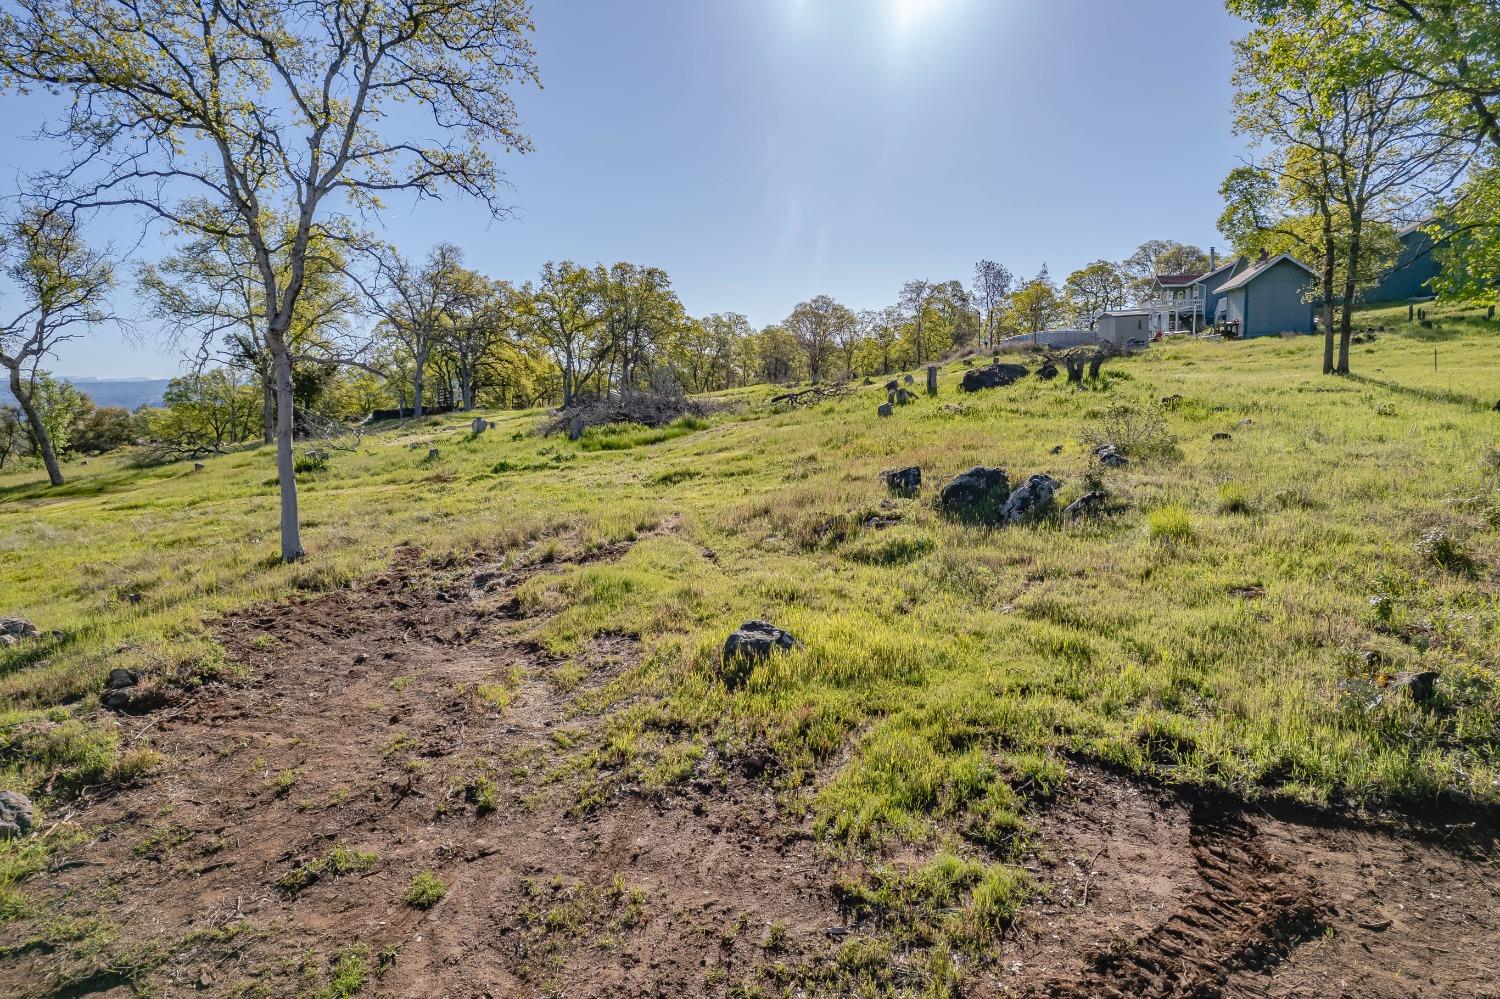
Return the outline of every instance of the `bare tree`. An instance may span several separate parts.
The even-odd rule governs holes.
[[[432,249],[423,265],[417,267],[393,248],[387,248],[378,255],[378,280],[370,285],[361,282],[373,307],[382,318],[381,329],[411,360],[412,416],[422,417],[427,369],[433,350],[450,337],[457,317],[468,308],[467,299],[478,292],[471,278],[476,276],[462,267],[462,250],[450,243],[441,243]]]
[[[486,144],[525,150],[509,89],[535,77],[526,0],[324,0],[312,5],[289,0],[14,0],[0,14],[0,69],[16,85],[39,85],[69,98],[53,132],[71,143],[68,163],[36,183],[54,199],[80,206],[133,206],[189,235],[216,235],[248,242],[263,287],[266,345],[274,364],[277,400],[277,459],[281,506],[281,555],[287,561],[302,557],[293,456],[292,354],[287,337],[303,288],[315,233],[353,241],[353,216],[379,208],[380,198],[399,190],[432,197],[448,184],[482,200],[494,216],[504,214],[496,199],[502,176]],[[425,140],[409,116],[425,112],[439,138]]]
[[[72,217],[30,206],[5,226],[3,252],[7,275],[21,300],[18,310],[0,325],[0,366],[6,368],[10,390],[25,417],[38,452],[53,487],[65,482],[37,395],[38,365],[62,344],[80,337],[91,327],[109,319],[101,304],[114,282],[114,270],[104,254],[86,246]]]
[[[473,272],[467,272],[466,290],[457,301],[452,321],[443,336],[443,345],[453,354],[462,408],[467,411],[473,408],[483,373],[501,347],[513,346],[513,335],[517,327],[518,300],[516,290],[507,282],[489,282]]]

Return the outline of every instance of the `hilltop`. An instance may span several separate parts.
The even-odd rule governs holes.
[[[1320,377],[1315,338],[1168,343],[1111,363],[1082,389],[1042,379],[961,395],[962,360],[943,366],[938,392],[879,419],[880,380],[837,400],[786,410],[766,385],[721,394],[725,411],[659,428],[591,427],[579,441],[537,435],[544,411],[484,413],[496,428],[474,436],[465,415],[394,424],[302,466],[305,562],[277,563],[273,456],[260,448],[150,469],[98,458],[50,490],[31,472],[0,475],[0,614],[29,617],[46,635],[0,652],[4,781],[40,803],[42,834],[0,846],[0,991],[18,994],[401,995],[946,995],[1405,994],[1414,980],[1442,995],[1478,995],[1500,976],[1493,864],[1500,777],[1500,472],[1494,327],[1444,316],[1433,330],[1404,325],[1404,307],[1361,316],[1383,331],[1356,348],[1354,377]],[[984,527],[949,520],[932,503],[942,483],[976,464],[1059,480],[1058,509],[1098,488],[1110,502],[1097,518]],[[726,634],[752,618],[787,629],[799,645],[726,684],[719,657]],[[892,494],[881,471],[920,465],[921,496]],[[1092,451],[1115,442],[1129,463],[1101,469]],[[132,679],[105,707],[111,670]],[[1410,680],[1431,671],[1435,688],[1418,696]]]

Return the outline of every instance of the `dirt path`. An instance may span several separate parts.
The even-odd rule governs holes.
[[[625,794],[578,815],[577,781],[559,766],[599,736],[599,718],[581,707],[578,692],[595,689],[634,666],[637,643],[623,636],[602,639],[570,665],[576,687],[552,676],[560,663],[530,643],[509,592],[515,577],[481,557],[435,572],[412,553],[368,585],[238,614],[221,623],[220,640],[250,677],[140,718],[142,738],[174,761],[162,778],[86,806],[77,820],[91,835],[25,888],[40,904],[39,914],[0,925],[0,995],[127,995],[143,985],[164,996],[336,996],[340,970],[365,962],[370,995],[408,997],[775,995],[818,979],[848,940],[873,930],[844,923],[832,887],[855,863],[819,851],[797,818],[786,819],[766,783],[738,774],[657,800]],[[1049,891],[1026,913],[1020,933],[971,974],[971,995],[1136,996],[1476,996],[1500,994],[1500,902],[1487,829],[1442,842],[1357,826],[1328,826],[1196,801],[1077,764],[1068,790],[1041,819],[1044,847],[1035,867]],[[447,891],[430,909],[407,904],[414,875],[432,872]]]

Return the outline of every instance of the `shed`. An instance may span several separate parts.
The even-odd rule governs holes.
[[[1096,326],[1097,337],[1100,342],[1108,341],[1123,347],[1128,340],[1135,339],[1148,342],[1151,338],[1150,321],[1151,312],[1147,309],[1108,310],[1098,316]]]
[[[1430,297],[1435,294],[1430,282],[1440,274],[1440,266],[1435,253],[1436,243],[1425,227],[1432,224],[1431,219],[1407,227],[1398,233],[1400,251],[1390,270],[1385,273],[1377,285],[1364,293],[1363,300],[1367,303],[1387,303]]]
[[[1218,319],[1237,325],[1241,337],[1293,333],[1311,333],[1314,329],[1315,306],[1306,295],[1317,274],[1311,268],[1289,254],[1281,254],[1258,262],[1218,288],[1223,300]]]

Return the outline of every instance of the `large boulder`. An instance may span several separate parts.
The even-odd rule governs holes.
[[[1061,484],[1050,476],[1041,474],[1032,476],[1013,491],[999,511],[1000,521],[1013,524],[1035,519],[1043,515],[1051,506],[1053,498]]]
[[[1025,366],[1017,364],[997,363],[985,367],[973,369],[964,373],[960,387],[964,392],[974,392],[986,389],[1008,386],[1027,376],[1029,371]]]
[[[941,491],[937,506],[945,514],[953,518],[974,523],[993,523],[1010,493],[1008,476],[1005,469],[977,466],[952,479]]]
[[[35,625],[23,618],[0,618],[0,635],[6,635],[18,639],[38,637],[39,632]]]
[[[1076,520],[1097,517],[1105,511],[1108,501],[1108,494],[1100,489],[1085,494],[1064,509],[1062,515],[1065,520]]]
[[[901,469],[883,471],[880,475],[881,479],[893,493],[906,496],[914,495],[920,488],[922,480],[922,472],[920,467],[913,466]]]
[[[0,840],[5,840],[23,837],[30,833],[35,823],[35,811],[30,799],[17,791],[0,791]]]
[[[756,620],[744,623],[726,639],[722,652],[721,674],[726,686],[732,689],[743,684],[756,664],[767,659],[776,651],[789,651],[796,646],[796,639],[789,633],[765,621]]]

